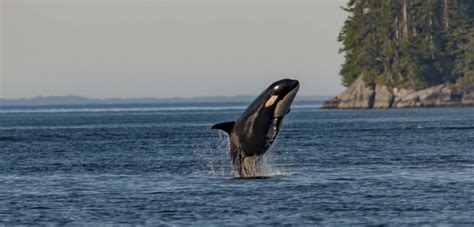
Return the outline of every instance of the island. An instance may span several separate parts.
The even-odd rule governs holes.
[[[386,1],[350,0],[343,9],[347,11],[349,15],[337,39],[343,44],[340,53],[345,55],[345,61],[340,72],[342,84],[348,88],[338,95],[326,101],[322,108],[333,109],[399,108],[422,107],[474,106],[474,1],[466,0],[451,1],[447,0],[409,0]]]

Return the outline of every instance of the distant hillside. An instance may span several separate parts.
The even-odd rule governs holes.
[[[0,106],[32,106],[55,105],[112,105],[135,104],[151,104],[194,103],[223,102],[243,102],[247,103],[252,101],[256,96],[233,96],[227,97],[223,96],[207,97],[177,98],[122,98],[100,99],[87,98],[85,97],[69,95],[70,96],[43,96],[26,99],[0,99]],[[314,102],[312,101],[321,102],[330,97],[326,96],[297,96],[295,102]]]

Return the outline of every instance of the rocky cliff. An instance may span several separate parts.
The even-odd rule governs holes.
[[[383,85],[368,86],[361,76],[350,86],[340,94],[325,102],[322,108],[329,109],[356,109],[379,108],[401,108],[424,107],[436,107],[459,106],[474,106],[474,88],[463,90],[457,89],[455,85],[440,85],[420,90],[396,89],[391,89]]]

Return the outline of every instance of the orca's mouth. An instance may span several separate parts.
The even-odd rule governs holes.
[[[291,105],[299,89],[299,82],[295,80],[295,84],[293,89],[285,95],[281,101],[279,101],[275,109],[274,116],[275,117],[282,117],[288,113]]]

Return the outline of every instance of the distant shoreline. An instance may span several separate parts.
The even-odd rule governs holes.
[[[419,90],[390,88],[384,85],[378,84],[370,86],[364,80],[362,75],[344,91],[338,95],[324,102],[322,109],[367,109],[398,108],[442,107],[474,107],[474,87],[463,89],[458,88],[456,85],[446,84],[442,84]]]
[[[77,96],[69,95],[71,96],[42,96],[24,99],[0,99],[0,107],[23,107],[46,106],[82,106],[86,105],[90,106],[97,105],[142,105],[165,104],[182,104],[205,103],[220,103],[224,102],[235,103],[250,103],[256,96],[225,96],[203,97],[181,98],[118,98],[100,99]],[[331,96],[297,96],[294,102],[323,102]]]

